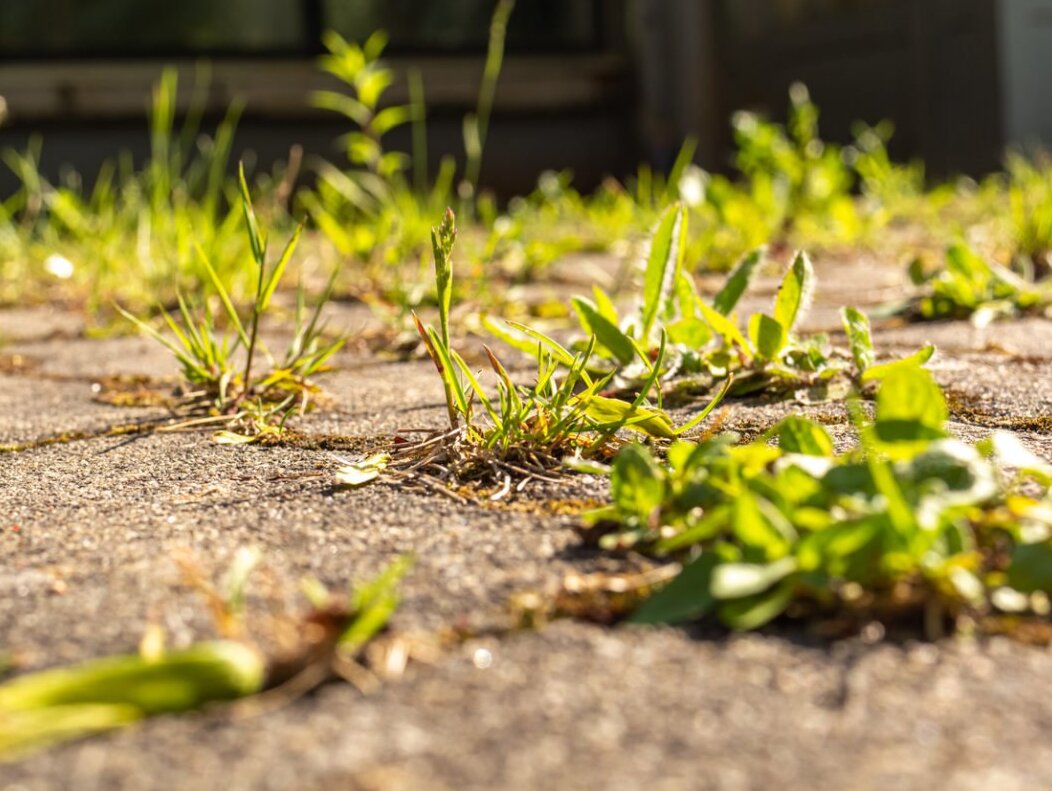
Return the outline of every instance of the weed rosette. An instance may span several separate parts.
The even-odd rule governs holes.
[[[901,367],[885,378],[879,391],[873,420],[866,419],[858,402],[851,404],[859,441],[856,448],[838,454],[826,428],[803,417],[788,417],[755,442],[739,446],[732,434],[672,444],[663,463],[640,444],[623,450],[611,468],[612,504],[589,514],[590,536],[609,551],[638,550],[658,559],[673,560],[682,568],[669,584],[644,600],[629,618],[638,622],[679,622],[712,616],[733,629],[754,629],[783,614],[838,630],[854,630],[874,619],[887,624],[919,618],[930,636],[942,635],[947,627],[1001,630],[1008,621],[1043,619],[1049,613],[1048,594],[1052,589],[1052,500],[1049,496],[1052,467],[1027,451],[1013,435],[998,432],[973,446],[951,437],[946,430],[947,409],[942,394],[929,373],[920,367]]]

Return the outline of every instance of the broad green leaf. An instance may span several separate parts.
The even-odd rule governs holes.
[[[873,454],[869,454],[866,459],[872,480],[878,493],[883,496],[888,520],[897,533],[908,541],[917,535],[918,521],[917,515],[904,495],[902,487],[896,477],[890,462]]]
[[[858,373],[863,374],[872,366],[874,359],[874,350],[869,319],[863,312],[854,307],[848,306],[841,309],[841,316],[844,329]]]
[[[784,278],[776,296],[774,304],[774,318],[785,330],[786,334],[790,334],[809,309],[813,293],[815,280],[813,267],[806,253],[800,251],[796,256]]]
[[[677,436],[674,427],[666,414],[621,400],[595,395],[586,398],[585,414],[601,425],[607,425],[621,423],[626,428],[655,437],[665,439],[673,439]]]
[[[785,517],[772,509],[761,507],[761,498],[746,490],[737,493],[733,499],[732,514],[732,528],[735,536],[743,546],[754,550],[768,560],[780,558],[786,554],[790,545],[791,525],[785,524]]]
[[[735,267],[720,290],[713,299],[713,308],[722,315],[729,316],[748,287],[755,271],[762,262],[766,252],[765,248],[759,248],[747,254]]]
[[[662,504],[665,493],[665,480],[663,472],[646,448],[638,444],[629,444],[620,451],[614,461],[611,479],[611,498],[618,507],[644,521]]]
[[[685,566],[671,582],[647,599],[627,620],[633,623],[651,624],[664,623],[675,624],[699,618],[709,613],[716,604],[710,590],[712,573],[720,559],[713,553],[704,553]]]
[[[780,448],[787,453],[795,453],[813,456],[830,457],[834,455],[834,447],[832,439],[824,427],[808,419],[798,416],[791,416],[778,423],[777,434]]]
[[[778,321],[764,314],[758,313],[750,316],[749,327],[750,339],[757,354],[761,359],[769,361],[776,359],[779,353],[784,347],[788,339],[785,329]]]
[[[1043,542],[1039,543],[1017,545],[1012,551],[1007,580],[1009,587],[1027,593],[1038,591],[1052,593],[1052,544]]]
[[[835,572],[842,572],[842,565],[836,565],[867,546],[881,531],[880,519],[871,516],[860,520],[836,523],[821,531],[808,535],[802,543],[797,553],[801,567],[810,570],[825,562]],[[820,554],[813,555],[814,551]]]
[[[734,322],[732,317],[726,317],[709,306],[704,301],[699,299],[697,306],[703,318],[716,335],[720,337],[728,348],[736,348],[749,357],[753,356],[750,345]]]
[[[596,307],[600,314],[610,322],[619,326],[619,316],[616,308],[613,302],[603,289],[597,285],[593,285],[593,296]]]
[[[666,458],[671,469],[676,472],[682,472],[687,469],[688,464],[695,450],[699,447],[698,443],[683,439],[678,439],[671,443],[666,450]]]
[[[712,572],[710,591],[715,599],[721,600],[741,598],[764,592],[797,569],[797,560],[793,557],[785,557],[768,564],[734,563],[730,562],[718,564]]]
[[[987,262],[966,245],[961,243],[956,243],[949,247],[946,254],[947,270],[959,278],[966,280],[973,284],[977,290],[982,290],[993,277],[993,271]]]
[[[572,303],[579,316],[581,322],[587,333],[595,336],[600,345],[607,349],[618,361],[622,365],[629,365],[635,359],[635,349],[630,339],[620,330],[618,326],[603,315],[594,303],[582,297],[574,297]]]
[[[915,257],[910,262],[907,269],[909,277],[913,285],[920,286],[931,280],[932,275],[926,271],[923,260],[919,257]]]
[[[791,580],[787,580],[774,589],[754,596],[729,601],[721,605],[718,611],[718,617],[725,624],[734,630],[750,630],[759,628],[783,613],[792,600],[794,587]]]
[[[20,676],[0,686],[0,720],[5,713],[81,704],[127,705],[145,715],[190,710],[210,701],[232,699],[257,692],[264,682],[264,658],[254,649],[234,641],[217,641],[166,654],[160,659],[148,660],[136,655],[111,657],[89,661],[73,667],[54,669]]]
[[[865,383],[882,380],[894,372],[905,369],[918,368],[930,360],[935,351],[935,346],[928,344],[921,349],[907,357],[871,366],[864,371],[861,376],[861,382]]]
[[[712,340],[713,334],[709,327],[702,319],[692,317],[677,320],[665,326],[671,343],[692,350],[701,349]]]
[[[700,299],[693,277],[688,273],[681,271],[675,281],[673,298],[679,320],[697,318],[696,304]]]
[[[926,442],[946,436],[944,425],[949,415],[945,400],[939,387],[930,372],[922,368],[911,366],[893,370],[884,378],[877,396],[874,429],[877,438],[885,443],[908,442]]]
[[[654,323],[673,288],[682,265],[685,247],[687,224],[685,207],[675,204],[665,210],[653,233],[644,278],[642,338],[647,338]]]

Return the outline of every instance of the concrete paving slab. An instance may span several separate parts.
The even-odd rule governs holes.
[[[1003,640],[912,642],[818,641],[797,628],[777,627],[749,637],[693,630],[612,628],[558,622],[541,631],[473,640],[368,696],[336,683],[259,718],[233,722],[218,712],[162,719],[0,767],[0,791],[82,788],[285,789],[695,788],[734,789],[1034,788],[1052,786],[1052,748],[1043,746],[1052,711],[1052,653]],[[165,410],[98,403],[93,385],[112,373],[170,377],[177,371],[165,352],[142,338],[78,339],[79,316],[35,308],[0,312],[1,353],[23,355],[30,364],[0,373],[0,445],[61,436],[71,440],[0,455],[0,647],[29,669],[135,648],[148,622],[162,624],[177,645],[213,634],[206,608],[180,572],[178,560],[189,558],[205,576],[219,575],[240,547],[258,547],[264,558],[258,597],[291,601],[304,574],[336,587],[374,574],[400,553],[417,555],[394,626],[407,631],[440,629],[455,624],[503,623],[510,594],[554,585],[568,573],[608,567],[579,545],[572,513],[605,495],[605,483],[587,476],[536,489],[511,503],[470,505],[385,484],[344,492],[332,488],[333,455],[320,440],[340,435],[346,453],[367,450],[402,429],[443,425],[442,390],[429,361],[388,362],[352,349],[334,358],[336,370],[320,381],[328,398],[294,425],[312,440],[293,447],[225,447],[209,441],[208,432],[104,436],[111,427],[163,417]],[[952,432],[973,441],[998,428],[1013,430],[1035,451],[1052,460],[1052,322],[1026,318],[977,330],[965,322],[880,327],[875,338],[880,353],[899,357],[931,339],[941,349],[931,368],[950,397]],[[819,290],[810,326],[834,330],[840,303],[877,305],[903,278],[862,257],[819,263]],[[787,414],[808,414],[827,423],[842,448],[854,441],[842,404],[752,399],[727,403],[723,424],[753,437]],[[339,321],[369,323],[367,308],[335,305]],[[770,304],[771,288],[749,297],[762,309]]]

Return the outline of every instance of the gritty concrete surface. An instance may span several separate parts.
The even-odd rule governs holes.
[[[566,623],[499,641],[472,642],[444,660],[364,698],[348,686],[330,686],[282,710],[236,724],[205,715],[154,720],[134,730],[64,748],[9,769],[12,779],[28,789],[61,787],[75,775],[78,788],[194,789],[381,788],[399,789],[680,788],[727,789],[1024,789],[1046,787],[1052,750],[1047,743],[1052,656],[999,640],[986,646],[864,645],[811,646],[768,635],[705,640],[674,630],[609,630]],[[493,664],[481,670],[474,661],[479,651],[489,651]]]
[[[331,684],[276,711],[237,721],[222,711],[156,719],[126,731],[75,743],[0,768],[0,791],[59,789],[527,789],[539,788],[682,789],[1026,789],[1052,786],[1052,653],[1000,639],[936,643],[855,638],[829,644],[779,627],[748,637],[673,629],[611,628],[564,622],[535,631],[472,639],[364,695],[347,684]],[[511,594],[556,585],[568,572],[594,570],[605,562],[579,545],[572,515],[553,515],[545,503],[586,503],[605,496],[604,482],[586,476],[538,489],[505,505],[467,504],[382,483],[347,492],[332,488],[333,451],[303,447],[224,447],[199,432],[106,436],[106,429],[166,415],[164,408],[115,407],[96,400],[105,377],[116,374],[172,377],[177,371],[162,349],[135,337],[84,340],[77,317],[42,308],[0,312],[0,359],[19,356],[19,366],[0,367],[0,446],[84,433],[95,436],[0,454],[0,648],[27,670],[135,648],[148,622],[163,625],[176,645],[212,635],[208,612],[181,572],[178,560],[215,579],[241,546],[263,551],[262,585],[291,604],[298,580],[308,574],[335,588],[374,574],[400,553],[416,555],[393,626],[406,634],[502,621]],[[1052,322],[1020,319],[978,330],[963,322],[907,326],[888,324],[877,332],[877,348],[889,355],[905,354],[930,340],[941,348],[931,368],[951,395],[954,433],[975,440],[997,427],[1014,431],[1035,451],[1052,459]],[[296,424],[307,436],[338,436],[362,451],[400,430],[442,425],[441,388],[427,361],[389,362],[353,348],[335,357],[336,369],[323,383],[332,401]],[[889,298],[902,276],[893,269],[867,281],[872,265],[825,266],[819,261],[820,286],[810,327],[834,330],[839,304],[873,305]],[[728,404],[725,424],[751,435],[791,412],[822,416],[841,442],[851,442],[842,405],[750,400]],[[349,327],[369,321],[362,312],[343,305],[336,312]],[[750,297],[758,308],[770,302],[770,287]]]

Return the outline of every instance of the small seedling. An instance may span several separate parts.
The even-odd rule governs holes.
[[[1036,281],[1033,268],[1018,272],[987,260],[961,242],[949,247],[946,253],[946,267],[936,272],[926,272],[918,258],[910,266],[910,277],[921,292],[898,308],[898,312],[924,320],[969,318],[974,326],[985,326],[995,319],[1012,317],[1026,314],[1049,315],[1052,310],[1052,277]]]
[[[301,236],[302,228],[297,229],[273,266],[267,263],[267,236],[258,223],[242,168],[239,178],[243,216],[257,272],[255,298],[248,310],[240,310],[206,256],[199,250],[200,259],[222,310],[228,328],[220,331],[208,300],[198,311],[179,293],[179,320],[162,307],[160,311],[173,339],[121,308],[117,309],[143,331],[165,346],[177,359],[190,392],[184,401],[190,406],[206,407],[227,418],[228,430],[220,435],[221,442],[252,441],[280,431],[292,409],[306,410],[311,396],[318,390],[310,378],[323,371],[328,360],[343,346],[344,337],[325,341],[321,312],[331,296],[333,279],[311,312],[307,311],[302,287],[298,295],[294,335],[283,359],[277,362],[266,350],[259,335],[260,321],[268,310]],[[268,367],[258,373],[258,356],[268,356]]]
[[[388,179],[404,170],[408,163],[404,153],[383,151],[382,139],[388,132],[411,120],[410,106],[381,106],[383,96],[393,79],[392,72],[384,66],[380,58],[387,43],[387,35],[381,31],[374,32],[362,46],[349,42],[332,30],[324,32],[322,39],[327,52],[320,60],[321,69],[337,78],[347,86],[350,92],[317,91],[311,96],[315,106],[342,114],[358,128],[344,136],[348,161],[382,179]]]

